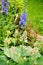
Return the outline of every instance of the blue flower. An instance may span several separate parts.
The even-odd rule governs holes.
[[[8,13],[8,9],[7,8],[3,8],[3,13],[4,11],[7,15]]]
[[[2,0],[2,7],[3,13],[4,11],[7,15],[8,13],[8,9],[4,7],[9,5],[8,4],[8,3],[4,1],[6,0]]]
[[[20,17],[20,19],[19,24],[22,29],[25,25],[26,27],[26,21],[27,13],[25,12],[23,12]]]

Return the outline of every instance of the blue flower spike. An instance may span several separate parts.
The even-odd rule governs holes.
[[[25,12],[23,12],[20,17],[20,19],[19,24],[22,29],[25,25],[26,27],[26,21],[27,13]]]
[[[8,13],[8,9],[4,7],[9,5],[8,4],[8,3],[4,1],[6,0],[2,0],[2,7],[3,13],[4,11],[7,15]],[[5,6],[5,4],[6,4],[6,5]]]

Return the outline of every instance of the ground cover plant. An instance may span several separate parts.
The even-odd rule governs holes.
[[[0,0],[0,65],[43,65],[43,0]]]

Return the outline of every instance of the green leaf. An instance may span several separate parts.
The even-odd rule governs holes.
[[[10,56],[10,52],[9,48],[4,48],[4,54],[8,56],[9,58]]]
[[[15,65],[17,63],[15,63],[11,60],[10,59],[8,65]]]
[[[37,59],[37,65],[43,65],[43,56],[41,56],[41,57]]]
[[[23,58],[22,57],[31,55],[30,54],[30,52],[29,52],[31,48],[32,47],[27,46],[29,47],[24,46],[20,45],[22,46],[14,47],[13,46],[10,48],[5,48],[4,50],[4,54],[8,57],[10,57],[13,61],[18,62],[22,61]],[[27,49],[28,49],[28,50],[27,51]]]
[[[28,56],[28,57],[31,56],[31,59],[35,60],[34,59],[36,59],[41,56],[38,50],[35,51],[34,49],[36,49],[36,48],[32,48],[29,46],[20,45],[20,46],[14,47],[12,46],[11,48],[6,48],[4,49],[4,52],[7,57],[10,57],[12,60],[16,62],[21,62],[22,61],[23,62],[23,58]],[[32,52],[32,55],[31,55],[31,52]],[[32,51],[32,49],[34,50]],[[34,52],[33,51],[34,51]]]
[[[7,64],[7,60],[6,56],[2,55],[0,55],[0,65],[9,65]]]
[[[7,65],[5,61],[1,60],[0,61],[0,65]]]

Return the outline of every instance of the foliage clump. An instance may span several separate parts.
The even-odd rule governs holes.
[[[29,31],[31,31],[31,27],[33,30],[35,28],[35,25],[37,25],[36,27],[39,28],[39,26],[37,24],[38,23],[40,26],[41,27],[43,27],[43,26],[40,25],[40,23],[39,24],[36,20],[36,22],[34,21],[33,20],[30,16],[32,14],[29,13],[30,11],[28,7],[30,4],[28,6],[29,1],[30,3],[34,0],[30,1],[31,0],[27,1],[29,0],[20,0],[22,1],[18,0],[4,0],[0,1],[0,3],[2,8],[0,8],[0,65],[3,65],[1,64],[6,65],[43,65],[43,42],[42,42],[38,40],[37,42],[36,37],[36,35],[34,38],[34,32],[32,29],[33,33]],[[32,33],[33,37],[29,34]],[[34,23],[30,22],[33,21]],[[41,30],[43,30],[42,28]],[[31,21],[30,20],[31,18]]]

